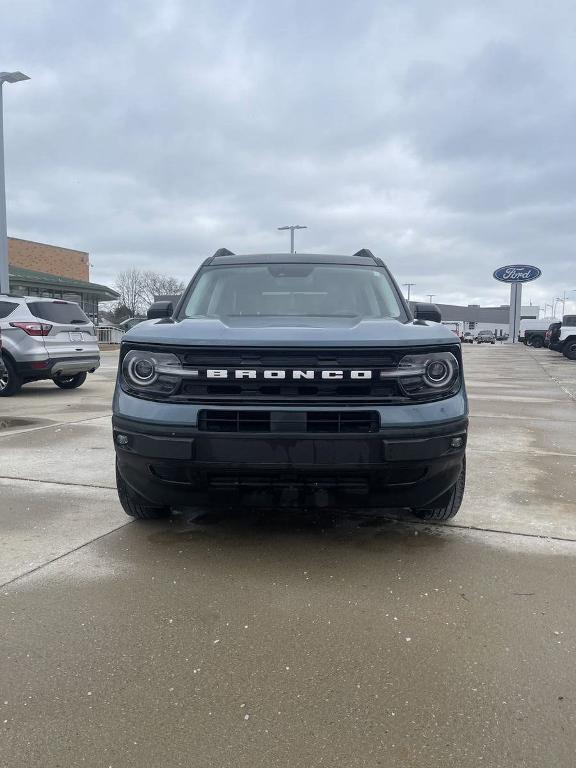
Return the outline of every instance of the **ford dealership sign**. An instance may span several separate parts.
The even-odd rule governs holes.
[[[494,278],[502,282],[509,283],[522,283],[534,280],[541,276],[541,270],[537,267],[526,265],[509,265],[497,269],[493,274]]]

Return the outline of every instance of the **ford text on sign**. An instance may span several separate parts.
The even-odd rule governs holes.
[[[521,283],[535,280],[541,276],[541,270],[537,267],[526,265],[507,265],[496,270],[493,274],[494,278],[502,282],[511,283]]]

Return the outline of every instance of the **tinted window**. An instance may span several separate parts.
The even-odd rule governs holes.
[[[18,305],[17,303],[5,301],[0,301],[0,318],[4,318],[11,314],[15,310]]]
[[[563,325],[569,327],[576,327],[576,315],[566,315],[563,319]]]
[[[201,274],[184,308],[183,317],[291,317],[395,318],[407,320],[386,271],[379,268],[324,264],[258,264],[207,268]]]
[[[28,307],[31,313],[38,318],[56,323],[71,324],[88,324],[90,321],[79,306],[73,303],[57,302],[29,302]]]

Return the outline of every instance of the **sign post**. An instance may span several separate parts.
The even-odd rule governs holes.
[[[526,265],[509,265],[495,270],[493,277],[501,282],[509,283],[511,287],[510,294],[509,334],[508,343],[517,343],[520,327],[522,300],[522,284],[536,279],[541,276],[541,270],[537,267]]]

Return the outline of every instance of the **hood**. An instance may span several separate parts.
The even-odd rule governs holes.
[[[212,346],[270,346],[303,347],[322,346],[331,347],[375,346],[398,347],[408,346],[453,345],[459,342],[458,338],[442,324],[419,321],[403,323],[393,319],[375,320],[361,320],[345,318],[239,318],[226,323],[216,318],[192,318],[179,321],[165,320],[152,320],[139,324],[124,335],[123,341],[129,342],[167,345]]]

